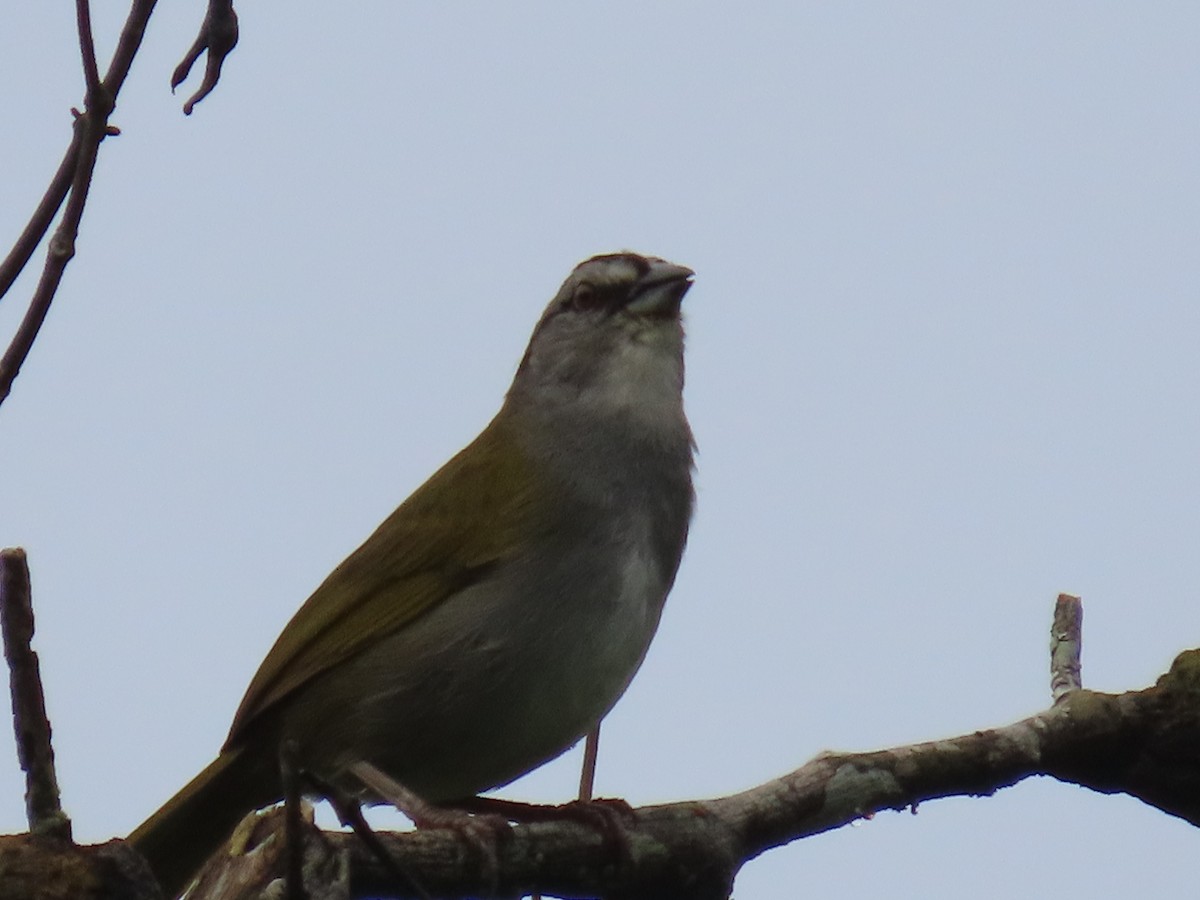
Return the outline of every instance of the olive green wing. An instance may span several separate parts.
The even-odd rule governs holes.
[[[374,533],[327,577],[288,623],[256,674],[236,714],[226,746],[233,745],[255,719],[310,680],[383,638],[400,630],[450,596],[483,577],[490,568],[518,552],[534,510],[526,459],[514,452],[515,442],[502,440],[500,427],[495,421],[476,440],[439,470],[378,527]]]

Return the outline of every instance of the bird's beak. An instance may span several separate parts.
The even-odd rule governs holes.
[[[625,309],[636,315],[665,318],[677,317],[683,297],[691,286],[694,272],[689,268],[659,260],[653,260],[648,270],[633,287]]]

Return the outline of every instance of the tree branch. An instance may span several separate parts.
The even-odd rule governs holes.
[[[119,90],[127,75],[144,33],[146,24],[155,4],[154,0],[135,0],[125,24],[108,73],[103,81],[99,81],[90,23],[90,11],[86,0],[77,0],[77,20],[87,88],[84,113],[77,112],[72,142],[55,178],[27,227],[0,269],[0,289],[6,290],[28,261],[65,197],[67,202],[61,222],[51,239],[41,277],[26,312],[9,346],[0,360],[0,404],[6,399],[47,315],[67,265],[75,252],[75,244],[93,173],[100,143],[107,135],[119,133],[108,124]],[[65,193],[68,171],[70,179],[69,193]]]
[[[726,898],[741,865],[767,850],[891,810],[916,809],[920,803],[949,796],[987,796],[1033,775],[1046,775],[1105,793],[1124,792],[1200,826],[1200,651],[1184,651],[1152,688],[1115,695],[1077,689],[1062,693],[1053,707],[1007,726],[869,753],[824,753],[793,772],[742,793],[720,798],[638,808],[629,813],[623,846],[615,846],[595,829],[568,819],[520,824],[495,845],[495,867],[486,866],[454,832],[436,829],[377,836],[391,859],[383,862],[352,834],[311,832],[306,871],[349,871],[349,893],[337,896],[410,898],[420,895],[395,877],[397,866],[427,894],[446,898],[477,896],[484,891],[503,896],[541,892],[561,897],[678,898]],[[215,858],[193,898],[235,898],[252,894],[206,893],[204,885],[233,883],[229,873],[250,865],[260,876],[252,888],[259,891],[280,869],[285,844],[278,810],[243,824],[237,853]],[[1071,622],[1080,622],[1078,598],[1059,599]],[[1069,641],[1078,652],[1078,631],[1067,628]]]
[[[156,0],[134,0],[119,37],[118,44],[103,82],[104,87],[115,101],[129,72],[144,35],[150,17],[156,5]]]
[[[112,107],[100,113],[89,110],[76,118],[76,139],[79,143],[71,185],[63,218],[51,239],[41,277],[25,314],[8,348],[0,359],[0,404],[6,399],[46,317],[67,265],[75,252],[75,243],[100,142],[105,137],[107,117]]]
[[[77,28],[81,51],[87,96],[95,96],[100,90],[100,79],[97,66],[93,34],[91,24],[89,0],[76,0]]]
[[[1081,673],[1081,650],[1082,604],[1079,597],[1060,593],[1056,602],[1051,633],[1051,695],[1055,703],[1071,692],[1082,688]]]
[[[10,685],[18,760],[26,776],[26,812],[31,834],[52,836],[71,841],[71,822],[61,808],[50,735],[51,730],[46,712],[38,658],[31,645],[34,630],[29,571],[24,551],[20,549],[0,550],[0,629],[3,639],[4,653],[10,672]]]
[[[206,14],[196,39],[174,71],[171,78],[172,92],[186,79],[192,66],[204,51],[208,51],[205,70],[201,85],[183,105],[184,115],[191,115],[196,104],[206,97],[217,85],[225,59],[236,46],[238,39],[238,18],[231,0],[210,0]]]
[[[535,823],[514,828],[512,839],[499,844],[499,895],[538,891],[564,897],[726,897],[740,865],[770,849],[889,810],[915,809],[922,802],[949,796],[986,796],[1032,775],[1047,775],[1106,793],[1125,792],[1196,825],[1200,820],[1200,649],[1182,654],[1154,688],[1115,696],[1079,690],[1051,709],[1004,727],[870,753],[825,753],[791,773],[743,793],[720,798],[635,809],[628,831],[628,856],[625,860],[594,831],[572,822]],[[483,874],[474,872],[463,846],[452,834],[434,831],[380,836],[398,863],[429,892],[440,897],[467,897],[486,887]],[[326,834],[324,840],[350,860],[351,896],[410,897],[351,835]]]
[[[80,145],[80,130],[75,128],[72,140],[50,184],[26,226],[0,265],[0,297],[4,296],[27,263],[49,228],[71,185],[75,172]]]

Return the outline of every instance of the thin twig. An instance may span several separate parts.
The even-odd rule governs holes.
[[[157,0],[135,0],[123,28],[103,83],[114,102],[129,72],[144,35],[149,19],[156,5]]]
[[[77,171],[82,132],[77,120],[70,144],[50,184],[26,226],[0,265],[0,298],[5,295],[27,263],[49,228],[71,186]],[[112,66],[105,80],[107,93],[114,99],[128,71],[145,27],[145,22],[154,6],[153,2],[135,4],[126,23]],[[77,0],[77,17],[79,21],[79,33],[88,97],[95,96],[100,88],[90,21],[90,10],[85,0]]]
[[[3,636],[4,654],[9,667],[14,729],[19,762],[26,775],[26,812],[31,833],[71,840],[71,822],[61,808],[59,790],[55,772],[50,725],[47,717],[37,655],[31,648],[34,625],[28,565],[24,551],[18,548],[0,551],[0,630]]]
[[[90,74],[85,113],[78,114],[71,146],[76,148],[70,189],[61,221],[50,241],[42,274],[26,312],[9,346],[0,360],[0,404],[6,399],[46,317],[67,265],[75,252],[75,242],[91,182],[100,143],[112,131],[108,124],[119,90],[125,79],[144,34],[146,23],[155,5],[154,0],[136,0],[125,23],[110,69],[103,82],[92,82]],[[80,39],[86,64],[91,37],[86,3],[76,6],[80,13]],[[50,198],[49,191],[38,213]],[[19,267],[10,276],[16,278]],[[21,264],[29,259],[27,254]]]
[[[0,298],[5,295],[27,263],[49,228],[71,185],[77,165],[77,160],[81,142],[81,128],[75,127],[72,139],[54,176],[41,201],[10,251],[0,264]]]
[[[1081,674],[1081,647],[1082,605],[1080,597],[1061,593],[1056,600],[1051,636],[1051,690],[1053,702],[1057,704],[1062,698],[1082,687]]]
[[[96,96],[101,89],[100,79],[96,59],[94,41],[91,24],[89,0],[76,0],[77,28],[81,51],[87,93],[88,97]]]
[[[196,104],[206,97],[217,86],[224,61],[236,46],[239,34],[238,17],[231,0],[209,0],[206,15],[196,39],[174,71],[171,78],[172,93],[186,79],[193,65],[204,51],[208,51],[204,76],[198,90],[184,103],[183,110],[186,115],[191,115]]]
[[[96,159],[99,142],[104,136],[104,118],[95,117],[90,112],[79,116],[76,126],[82,136],[71,188],[62,220],[51,238],[42,274],[28,308],[8,348],[0,359],[0,404],[9,396],[13,382],[18,374],[46,317],[66,267],[75,252],[75,241]]]

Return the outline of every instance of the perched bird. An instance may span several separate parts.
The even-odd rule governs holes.
[[[171,896],[178,893],[246,813],[282,799],[278,755],[286,740],[303,770],[354,790],[348,767],[365,760],[429,802],[455,801],[507,783],[567,750],[599,722],[625,690],[646,654],[683,553],[693,506],[693,438],[681,404],[684,373],[680,304],[694,273],[664,260],[626,252],[593,257],[575,268],[542,314],[499,413],[478,437],[436,472],[321,584],[288,624],[258,671],[241,704],[219,757],[129,836]]]

